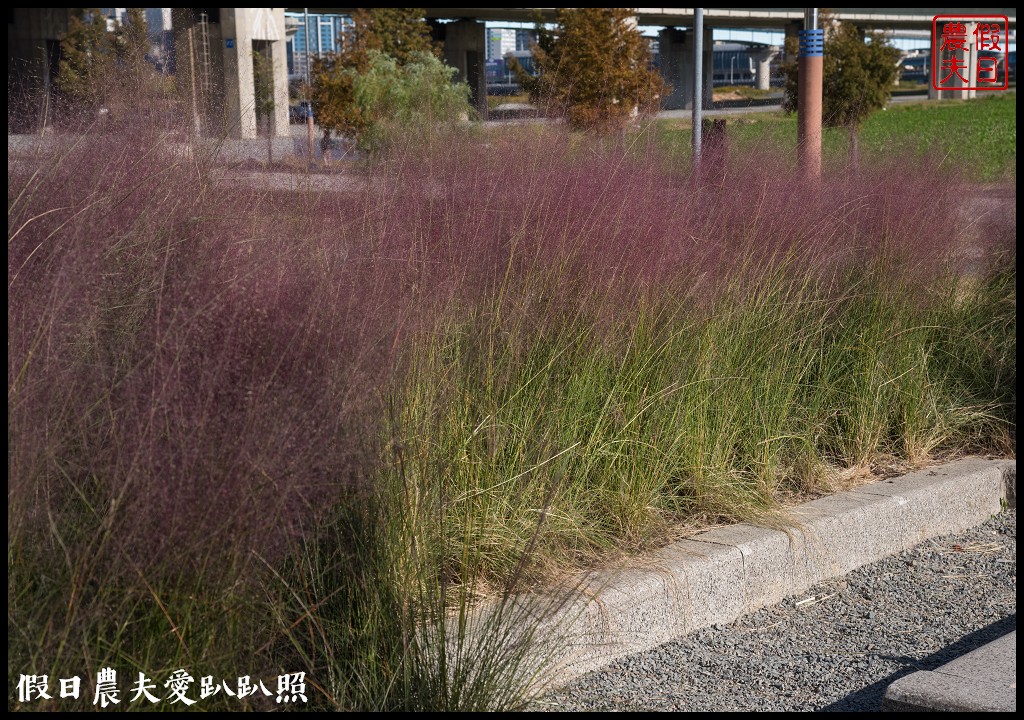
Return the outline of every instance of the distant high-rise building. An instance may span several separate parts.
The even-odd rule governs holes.
[[[499,60],[509,53],[519,50],[528,50],[532,39],[532,31],[506,28],[488,28],[487,35],[486,60]]]
[[[515,88],[514,74],[506,59],[513,54],[523,67],[530,71],[532,64],[529,51],[535,40],[535,32],[528,29],[502,28],[488,28],[486,38],[486,65],[487,81],[491,91],[498,92],[497,86],[502,86],[506,90]]]
[[[336,52],[340,49],[339,37],[351,28],[353,22],[349,16],[337,14],[308,14],[309,27],[307,39],[306,18],[305,13],[293,12],[285,12],[287,38],[287,57],[289,78],[293,79],[305,77],[306,60],[307,54],[312,58]]]
[[[107,20],[108,30],[113,30],[117,23],[120,23],[124,21],[124,17],[127,11],[127,8],[100,8],[100,12]]]
[[[172,68],[170,67],[173,54],[172,8],[145,8],[145,17],[148,29],[149,38],[152,46],[151,55],[158,68],[165,72],[170,72]]]
[[[159,37],[161,33],[172,30],[172,8],[144,8],[145,17],[151,38],[155,39]]]

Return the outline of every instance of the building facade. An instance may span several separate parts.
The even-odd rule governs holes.
[[[287,37],[288,76],[290,81],[305,80],[306,76],[307,61],[326,54],[337,52],[340,48],[339,38],[352,28],[352,20],[348,15],[336,14],[309,14],[294,12],[285,12],[285,18]],[[306,26],[308,16],[308,30]]]

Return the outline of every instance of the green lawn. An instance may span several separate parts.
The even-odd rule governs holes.
[[[918,153],[934,152],[943,156],[943,166],[957,167],[982,180],[994,180],[1015,177],[1016,135],[1016,92],[1012,91],[968,101],[925,102],[894,106],[871,117],[862,130],[862,144],[869,152],[880,153],[894,148],[911,149]]]
[[[935,158],[936,170],[960,170],[973,179],[988,181],[1015,179],[1016,131],[1016,92],[1010,91],[970,101],[929,101],[894,105],[873,115],[861,129],[860,142],[862,158],[866,161],[888,157],[898,152],[909,152],[921,156],[929,153]],[[736,148],[790,145],[796,142],[796,116],[775,111],[728,117],[730,146]],[[688,157],[690,144],[690,123],[673,120],[660,122],[661,139],[671,151]],[[848,156],[849,138],[845,129],[826,128],[823,139],[823,148],[826,164],[842,164]]]

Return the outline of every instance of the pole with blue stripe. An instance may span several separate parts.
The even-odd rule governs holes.
[[[799,32],[798,73],[798,155],[799,165],[805,177],[815,179],[821,176],[823,54],[824,32],[818,26],[818,8],[808,8],[805,13],[804,29]]]

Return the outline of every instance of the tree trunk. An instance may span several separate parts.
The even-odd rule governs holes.
[[[849,135],[849,166],[851,170],[856,171],[859,169],[859,127],[855,124],[848,125]]]
[[[330,148],[331,146],[330,131],[325,129],[323,131],[321,142],[321,148],[323,159],[324,166],[330,166]]]

